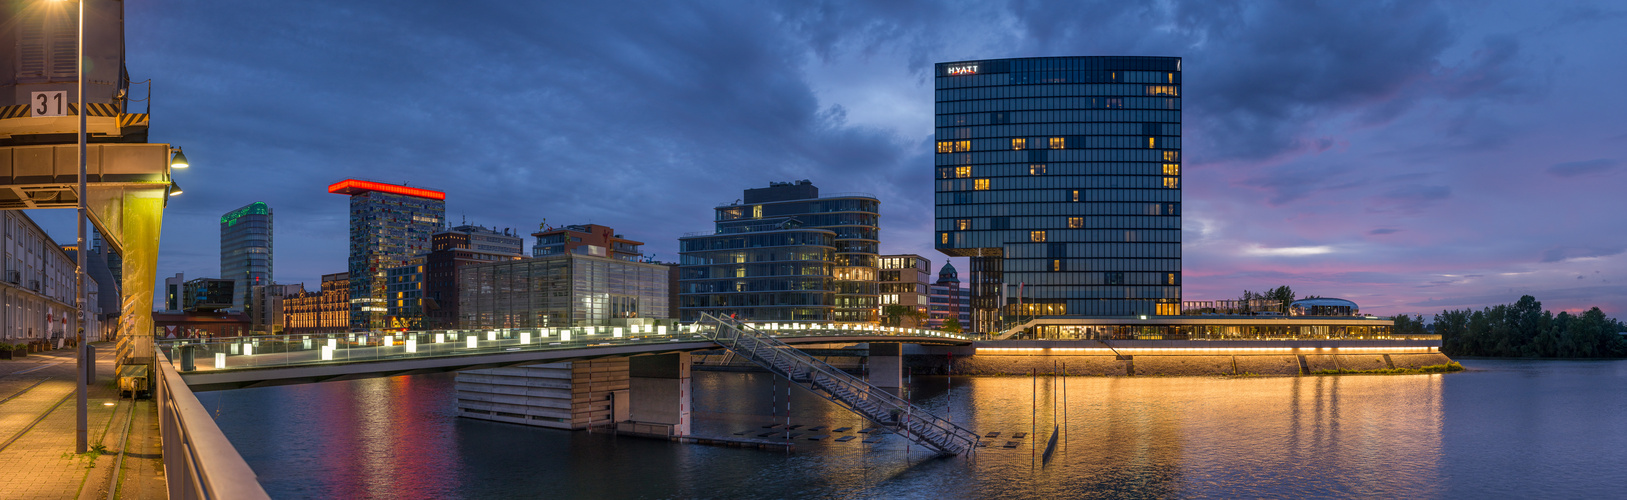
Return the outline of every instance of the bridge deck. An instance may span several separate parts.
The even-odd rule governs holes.
[[[165,340],[157,343],[193,391],[204,391],[426,373],[686,351],[719,348],[706,335],[689,333],[670,335],[575,335],[567,341],[555,333],[545,338],[534,332],[507,331],[408,332],[387,338],[378,334],[285,335],[212,339]],[[803,330],[784,332],[779,340],[792,344],[859,343],[881,342],[944,345],[970,345],[970,339],[933,332],[887,334],[844,330]],[[183,362],[184,350],[191,349],[195,369],[186,370]]]

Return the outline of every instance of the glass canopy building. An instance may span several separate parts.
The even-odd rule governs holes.
[[[222,215],[220,223],[220,278],[234,281],[233,309],[244,310],[249,303],[253,286],[270,285],[273,281],[272,227],[273,217],[272,211],[264,202],[255,202]]]
[[[809,180],[772,184],[767,188],[747,189],[741,201],[716,207],[716,232],[681,237],[680,302],[682,322],[697,321],[700,312],[736,316],[757,321],[810,321],[873,322],[877,320],[878,298],[879,201],[871,195],[857,194],[822,197]]]
[[[1174,57],[1052,57],[951,62],[936,64],[935,247],[946,255],[971,257],[972,330],[990,332],[1034,316],[1180,314],[1181,59]]]

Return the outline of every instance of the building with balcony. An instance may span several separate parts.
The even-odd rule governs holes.
[[[925,328],[930,322],[930,295],[931,261],[915,254],[883,255],[878,258],[878,299],[881,305],[879,313],[885,323],[906,328]],[[907,308],[908,312],[893,307]]]
[[[880,304],[878,282],[879,200],[867,194],[845,194],[821,197],[818,188],[806,180],[771,184],[766,188],[746,189],[742,199],[715,208],[715,230],[706,234],[694,234],[680,238],[680,301],[682,321],[696,321],[702,312],[750,319],[754,321],[877,322]]]
[[[409,265],[413,259],[431,251],[431,236],[443,228],[445,209],[445,194],[439,191],[366,181],[348,179],[329,186],[328,192],[350,196],[350,251],[349,255],[350,317],[351,328],[375,330],[390,327],[386,275],[390,269]]]
[[[637,262],[642,255],[642,242],[626,239],[609,227],[593,224],[585,225],[571,225],[555,228],[544,225],[542,230],[531,235],[536,238],[532,251],[533,257],[545,257],[570,253],[606,257]]]
[[[1181,241],[1181,59],[1177,57],[1047,57],[950,62],[936,64],[935,247],[946,255],[970,258],[973,331],[995,331],[1029,318],[1056,315],[1177,315],[1180,307]]]

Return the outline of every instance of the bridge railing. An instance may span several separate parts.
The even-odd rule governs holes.
[[[173,367],[160,361],[157,365],[156,391],[163,459],[169,499],[270,499],[253,471],[221,431],[209,414]]]
[[[605,346],[648,345],[676,342],[711,342],[710,338],[701,332],[697,324],[671,330],[650,328],[638,330],[600,327],[459,330],[254,336],[196,339],[160,339],[156,346],[168,355],[170,363],[178,370],[185,372],[283,367],[372,361],[570,349]],[[772,333],[781,338],[812,337],[924,337],[958,341],[968,340],[960,335],[923,330],[884,328],[819,328],[786,325]]]

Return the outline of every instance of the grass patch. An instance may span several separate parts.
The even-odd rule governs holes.
[[[1423,366],[1418,368],[1404,368],[1369,370],[1349,370],[1345,369],[1327,370],[1318,370],[1311,373],[1314,375],[1334,375],[1357,374],[1421,374],[1444,373],[1463,371],[1462,365],[1456,362],[1451,362],[1444,364]]]

